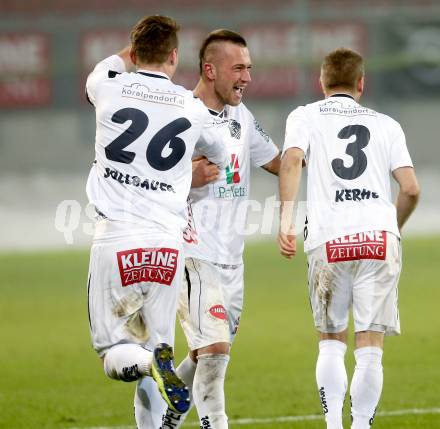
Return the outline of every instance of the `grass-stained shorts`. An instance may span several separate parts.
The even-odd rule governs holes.
[[[194,258],[186,258],[183,285],[180,295],[178,310],[181,325],[183,329],[190,349],[195,350],[220,342],[232,342],[238,329],[243,303],[243,264],[235,265],[221,265]]]
[[[126,343],[140,344],[150,349],[163,341],[173,346],[178,295],[180,291],[183,269],[183,261],[180,242],[152,237],[147,235],[139,234],[124,238],[95,238],[91,249],[88,282],[88,304],[90,328],[93,346],[101,357],[109,348],[117,344]]]
[[[383,231],[372,231],[354,234],[330,241],[308,252],[308,282],[310,301],[316,328],[322,333],[337,333],[346,329],[348,325],[350,308],[352,308],[355,332],[371,330],[384,333],[388,335],[400,335],[400,324],[398,308],[398,284],[401,268],[401,252],[400,239],[393,234]]]

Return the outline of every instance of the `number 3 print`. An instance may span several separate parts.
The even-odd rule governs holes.
[[[332,160],[332,168],[335,174],[342,179],[353,180],[363,174],[367,166],[367,158],[362,149],[368,145],[370,138],[370,133],[368,128],[362,125],[350,125],[343,128],[338,134],[338,138],[343,139],[348,139],[354,135],[357,139],[355,141],[347,145],[345,153],[349,155],[353,158],[353,163],[351,167],[345,167],[343,159],[338,158]]]

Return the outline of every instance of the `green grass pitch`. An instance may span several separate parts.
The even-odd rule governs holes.
[[[134,426],[132,403],[134,385],[109,380],[105,377],[99,360],[90,346],[86,302],[88,251],[0,254],[1,291],[0,310],[0,429],[81,428],[121,426]],[[248,244],[245,256],[246,272],[245,306],[239,333],[232,351],[232,357],[227,377],[227,411],[230,419],[247,418],[267,418],[284,416],[320,414],[320,407],[314,379],[317,342],[309,307],[306,288],[306,266],[304,256],[300,255],[293,261],[284,260],[279,256],[275,242]],[[404,267],[399,290],[402,337],[386,339],[384,359],[384,389],[378,412],[408,409],[431,409],[440,407],[440,330],[439,237],[403,240]],[[378,416],[373,426],[377,429],[440,429],[440,414],[424,413],[418,415]],[[257,424],[231,427],[298,429],[324,428],[323,420]],[[176,351],[178,361],[185,353],[185,343],[179,330]],[[346,361],[349,375],[353,369],[352,340]],[[349,427],[348,407],[345,408],[346,426]],[[193,412],[188,420],[195,422],[195,416]]]

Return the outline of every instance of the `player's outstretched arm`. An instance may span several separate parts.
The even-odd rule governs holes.
[[[420,188],[415,173],[414,168],[410,167],[402,167],[394,170],[392,174],[394,178],[398,183],[400,188],[396,203],[397,218],[399,230],[401,230],[415,208],[418,202],[420,194]]]
[[[293,218],[293,209],[299,190],[304,152],[298,148],[294,147],[287,150],[281,159],[279,175],[279,189],[281,205],[280,208],[280,229],[278,237],[278,242],[281,254],[289,259],[296,255],[296,237],[294,233]]]

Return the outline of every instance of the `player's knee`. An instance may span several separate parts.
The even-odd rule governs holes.
[[[144,376],[150,374],[152,357],[152,353],[138,345],[134,344],[122,344],[111,347],[107,352],[104,358],[104,371],[107,376],[112,379],[128,382],[135,381]]]
[[[230,343],[224,342],[218,342],[220,343],[215,343],[205,347],[201,348],[197,351],[197,355],[199,356],[204,354],[225,355],[229,355],[230,351]]]
[[[361,331],[355,333],[355,340],[356,348],[371,347],[377,347],[383,349],[384,343],[384,332],[368,331]]]
[[[328,333],[320,332],[319,334],[320,340],[336,340],[342,342],[346,344],[347,342],[347,338],[348,334],[347,330],[346,330],[336,333]]]

